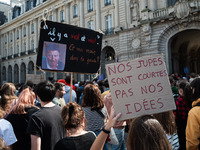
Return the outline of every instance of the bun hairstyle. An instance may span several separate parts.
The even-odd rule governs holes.
[[[75,129],[81,127],[81,124],[85,117],[84,112],[81,107],[81,106],[74,102],[69,102],[71,103],[67,103],[66,106],[63,107],[61,115],[63,120],[63,125],[66,130],[73,129],[71,128]]]

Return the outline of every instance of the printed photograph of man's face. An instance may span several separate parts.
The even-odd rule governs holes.
[[[67,48],[66,44],[63,44],[51,42],[44,42],[43,48],[42,63],[42,69],[53,70],[60,70],[60,71],[64,70],[65,65],[66,51],[66,46]]]

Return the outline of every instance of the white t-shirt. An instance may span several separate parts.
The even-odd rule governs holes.
[[[13,128],[10,122],[4,119],[0,119],[0,137],[3,139],[7,146],[9,146],[15,143],[17,140],[13,130]]]

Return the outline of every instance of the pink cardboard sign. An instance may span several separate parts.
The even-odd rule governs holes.
[[[170,110],[176,109],[176,108],[171,88],[168,77],[168,75],[164,60],[163,55],[158,54],[158,55],[147,56],[129,61],[119,63],[115,63],[106,65],[106,68],[109,84],[111,91],[114,108],[116,113],[123,113],[119,120],[131,119],[140,116],[149,114],[153,114]]]

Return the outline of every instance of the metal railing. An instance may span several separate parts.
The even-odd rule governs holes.
[[[2,57],[2,61],[6,60],[6,57]]]
[[[105,35],[110,35],[114,34],[114,28],[109,28],[104,30],[106,31],[105,32],[104,31]]]
[[[21,52],[20,55],[22,56],[26,55],[26,52]]]

